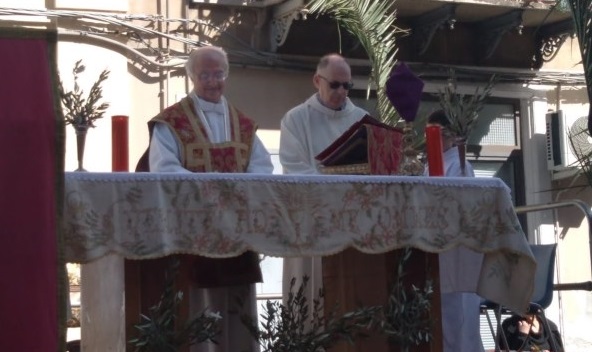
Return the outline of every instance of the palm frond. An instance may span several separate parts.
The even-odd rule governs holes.
[[[393,7],[393,2],[380,0],[311,0],[308,6],[310,13],[327,14],[333,17],[344,28],[358,39],[365,50],[371,63],[371,82],[377,89],[377,110],[379,114],[378,118],[388,124],[396,124],[400,117],[386,96],[385,86],[390,73],[396,62],[395,56],[397,52],[396,41],[396,35],[407,32],[395,26],[396,13]]]
[[[592,0],[566,0],[572,13],[572,18],[574,22],[574,27],[579,43],[587,88],[588,98],[592,103],[592,20]],[[592,110],[591,108],[588,118],[588,130],[591,135],[592,133]]]
[[[467,96],[463,94],[458,93],[457,88],[457,80],[455,72],[451,69],[449,72],[449,79],[448,83],[444,89],[438,92],[440,106],[444,111],[450,120],[451,124],[450,128],[457,137],[462,140],[467,140],[473,125],[484,105],[486,100],[489,96],[497,80],[496,76],[492,75],[486,86],[482,89],[478,86],[472,95]]]

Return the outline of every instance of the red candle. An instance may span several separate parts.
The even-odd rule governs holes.
[[[441,132],[441,127],[438,125],[429,125],[425,127],[426,145],[426,149],[428,166],[429,176],[444,176],[443,153],[443,148]]]
[[[124,172],[129,171],[129,159],[128,154],[129,154],[128,131],[128,116],[122,115],[114,115],[112,118],[112,171],[117,172],[117,171]]]

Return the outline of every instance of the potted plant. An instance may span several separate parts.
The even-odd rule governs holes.
[[[75,171],[85,171],[83,167],[84,147],[88,128],[95,127],[95,120],[102,118],[110,103],[100,103],[102,97],[102,84],[109,76],[109,70],[103,70],[100,74],[96,82],[93,84],[87,97],[84,97],[84,92],[80,86],[78,80],[80,74],[85,71],[86,67],[82,64],[82,60],[77,60],[72,71],[74,78],[74,89],[67,91],[64,87],[62,80],[59,81],[59,94],[63,109],[65,121],[66,125],[71,124],[76,131],[77,145],[78,169]]]

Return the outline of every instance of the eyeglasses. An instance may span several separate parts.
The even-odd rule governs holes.
[[[208,81],[212,79],[216,81],[224,81],[227,77],[226,72],[222,71],[211,72],[203,72],[198,75],[197,76],[198,80],[204,82]]]
[[[345,90],[350,90],[353,86],[354,85],[353,82],[346,82],[330,81],[325,77],[319,74],[318,76],[327,82],[330,88],[334,90],[338,89],[341,85]]]

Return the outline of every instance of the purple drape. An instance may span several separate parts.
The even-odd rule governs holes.
[[[0,246],[2,252],[0,259],[0,351],[57,351],[59,344],[58,293],[57,214],[56,198],[60,175],[59,164],[60,152],[56,114],[55,110],[53,64],[55,60],[51,56],[50,44],[44,36],[28,36],[16,32],[13,38],[0,31],[0,101]]]

